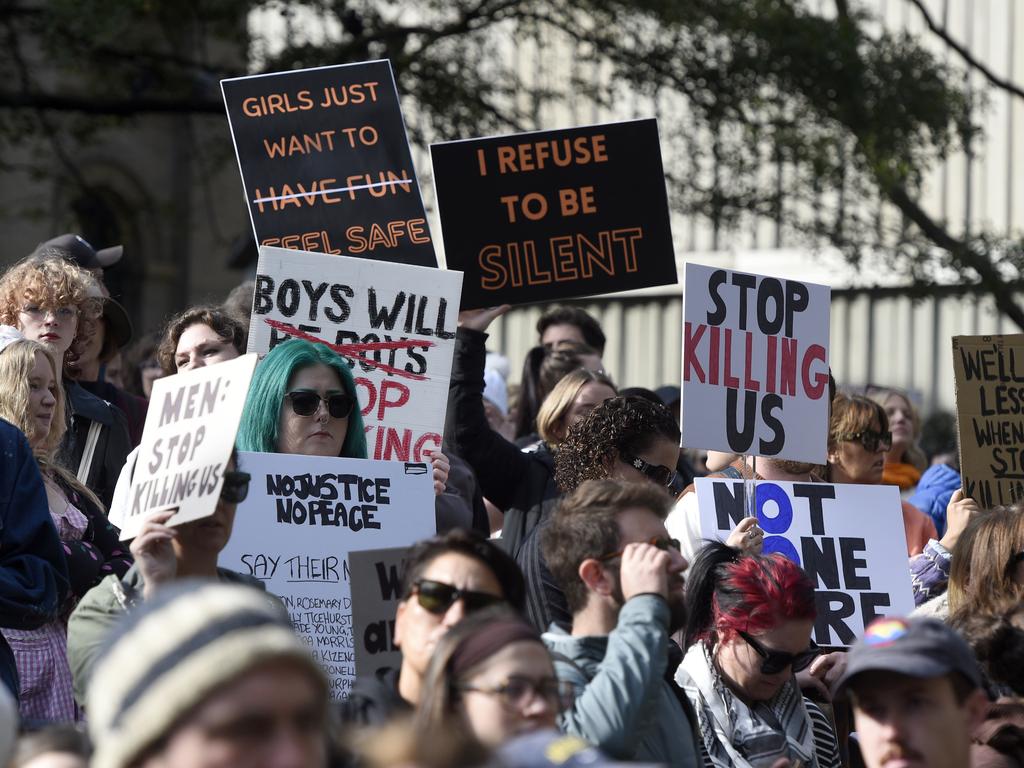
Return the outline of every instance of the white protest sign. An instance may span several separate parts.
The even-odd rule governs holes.
[[[830,289],[826,286],[707,267],[688,262],[685,273],[681,411],[683,446],[823,464],[826,460],[829,394],[828,389]]]
[[[368,454],[377,460],[425,461],[423,450],[439,450],[442,440],[462,280],[460,272],[261,246],[247,351],[263,354],[292,337],[323,343],[345,357],[352,367],[367,438]]]
[[[142,524],[152,513],[173,508],[179,509],[168,524],[173,526],[209,516],[214,512],[223,482],[223,471],[232,451],[246,397],[257,359],[257,355],[247,355],[230,361],[158,379],[154,383],[142,439],[132,480],[128,507],[120,521],[122,541],[134,538]]]
[[[847,646],[863,634],[864,626],[877,616],[907,616],[914,606],[899,489],[895,486],[757,481],[756,494],[758,524],[765,530],[764,553],[778,552],[800,565],[816,584],[817,617],[814,629],[814,640],[822,646]],[[740,480],[714,480],[700,477],[696,482],[703,538],[724,540],[744,515],[744,482]]]
[[[219,565],[261,579],[269,592],[281,598],[297,631],[330,677],[332,698],[346,699],[355,675],[355,638],[362,628],[352,626],[348,552],[410,545],[436,533],[432,472],[427,464],[311,456],[243,452],[239,454],[239,469],[252,474],[249,495],[237,508],[232,538],[218,560]]]

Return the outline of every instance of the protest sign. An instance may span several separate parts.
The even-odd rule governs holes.
[[[506,303],[539,302],[676,283],[677,277],[656,119],[647,119],[600,125],[443,143],[430,146],[447,266],[465,272],[462,303],[464,310]]]
[[[221,80],[222,91],[257,244],[433,267],[437,265],[408,142],[390,62],[383,60]]]
[[[372,676],[385,669],[399,669],[402,658],[401,652],[393,643],[396,611],[401,599],[401,583],[405,561],[410,549],[405,547],[374,550],[352,551],[349,555],[349,570],[352,594],[352,625],[357,631],[354,638],[355,664],[356,673],[361,676]]]
[[[261,247],[247,350],[261,354],[292,337],[323,343],[345,357],[353,369],[370,455],[375,459],[424,461],[424,450],[440,450],[447,403],[462,278],[461,273],[420,267]]]
[[[966,496],[975,500],[983,508],[1013,504],[1024,499],[1024,334],[987,336],[956,336],[952,340],[955,387],[963,490]],[[1022,370],[1017,370],[1018,360]]]
[[[154,382],[142,438],[131,484],[128,508],[117,522],[121,529],[121,540],[134,538],[143,522],[153,513],[174,508],[179,511],[167,522],[173,526],[209,516],[215,511],[223,482],[223,472],[232,450],[257,356],[247,355],[230,361],[158,379]]]
[[[410,545],[435,533],[434,492],[429,465],[340,458],[242,452],[239,456],[240,469],[253,475],[247,499],[237,506],[233,535],[218,561],[220,566],[261,579],[269,592],[282,599],[296,630],[330,677],[332,698],[346,699],[355,675],[355,637],[360,637],[364,628],[352,625],[352,585],[348,557],[351,551]]]
[[[683,446],[825,464],[829,410],[829,339],[830,289],[826,286],[749,274],[688,263],[685,269],[681,412]]]
[[[864,626],[877,616],[908,615],[914,606],[899,489],[895,486],[757,481],[755,497],[758,522],[765,532],[764,553],[778,552],[802,567],[816,585],[817,616],[814,627],[814,640],[822,646],[848,646],[863,633]],[[696,479],[702,537],[722,541],[745,515],[744,480]]]

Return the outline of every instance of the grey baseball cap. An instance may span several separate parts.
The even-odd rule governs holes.
[[[977,687],[982,685],[981,673],[970,647],[960,635],[943,622],[933,619],[908,619],[897,617],[876,619],[868,625],[863,636],[849,650],[846,670],[835,686],[838,691],[844,689],[856,676],[869,671],[882,671],[920,678],[940,677],[957,671]]]

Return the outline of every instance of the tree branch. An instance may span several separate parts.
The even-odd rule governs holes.
[[[0,108],[25,109],[116,116],[129,116],[146,113],[172,114],[189,113],[212,114],[224,114],[225,107],[220,100],[189,99],[147,99],[143,98],[109,99],[90,98],[34,91],[16,93],[8,91],[0,91]]]
[[[1009,80],[1000,77],[979,61],[962,45],[952,38],[947,31],[936,23],[925,6],[923,0],[907,0],[918,9],[930,31],[937,35],[951,48],[972,68],[978,71],[992,84],[1006,91],[1019,98],[1024,99],[1024,89]]]

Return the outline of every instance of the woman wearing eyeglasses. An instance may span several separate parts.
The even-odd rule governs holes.
[[[557,679],[549,652],[534,629],[506,607],[482,610],[466,617],[439,641],[426,674],[423,691],[415,718],[417,730],[423,735],[456,727],[468,731],[485,746],[492,749],[519,735],[538,730],[555,728],[557,715],[571,699],[572,686]]]
[[[251,477],[238,468],[237,456],[233,453],[224,472],[222,490],[214,512],[211,516],[172,527],[165,525],[176,509],[155,514],[145,521],[129,547],[136,563],[123,576],[113,575],[104,579],[82,599],[69,619],[67,656],[73,676],[75,697],[80,703],[84,701],[94,661],[107,642],[109,633],[122,615],[153,595],[160,587],[181,579],[200,578],[242,583],[264,590],[263,582],[251,576],[218,567],[218,556],[231,537],[237,504],[246,498]]]
[[[82,479],[84,485],[94,492],[105,508],[110,506],[118,476],[132,447],[125,416],[119,409],[92,394],[64,375],[65,362],[74,344],[81,345],[91,334],[101,315],[100,290],[94,278],[79,266],[58,256],[30,257],[15,264],[0,279],[0,323],[16,327],[28,339],[40,342],[49,349],[58,365],[57,383],[64,389],[67,412],[67,425],[57,457],[58,462]]]
[[[367,458],[367,444],[354,381],[348,365],[341,357],[323,345],[293,338],[273,348],[259,364],[251,382],[240,424],[236,445],[240,451],[270,452],[330,457]],[[448,473],[448,462],[442,453],[432,455],[435,495],[443,494]]]
[[[697,713],[704,765],[716,768],[794,766],[809,768],[832,768],[842,765],[832,724],[815,704],[801,695],[794,673],[809,668],[819,652],[810,639],[815,617],[814,584],[797,565],[779,555],[746,555],[722,543],[712,542],[700,550],[689,570],[686,588],[687,623],[685,657],[674,678],[683,689]]]
[[[886,454],[892,447],[892,437],[884,407],[865,397],[840,393],[833,399],[828,441],[828,481],[836,483],[881,484]],[[931,518],[904,500],[902,507],[906,536],[908,555],[913,556],[922,552],[930,539],[938,539],[938,534]]]
[[[98,498],[69,472],[55,463],[55,455],[65,431],[65,399],[59,380],[58,365],[49,349],[40,343],[20,338],[21,334],[13,328],[3,327],[0,331],[0,417],[12,423],[26,434],[43,476],[50,514],[62,544],[70,581],[68,598],[58,618],[38,629],[30,630],[3,629],[3,633],[14,654],[19,673],[21,718],[28,721],[61,721],[78,719],[71,688],[71,676],[66,659],[66,618],[79,599],[108,574],[124,575],[131,564],[131,558],[120,542],[118,532],[107,522]]]

